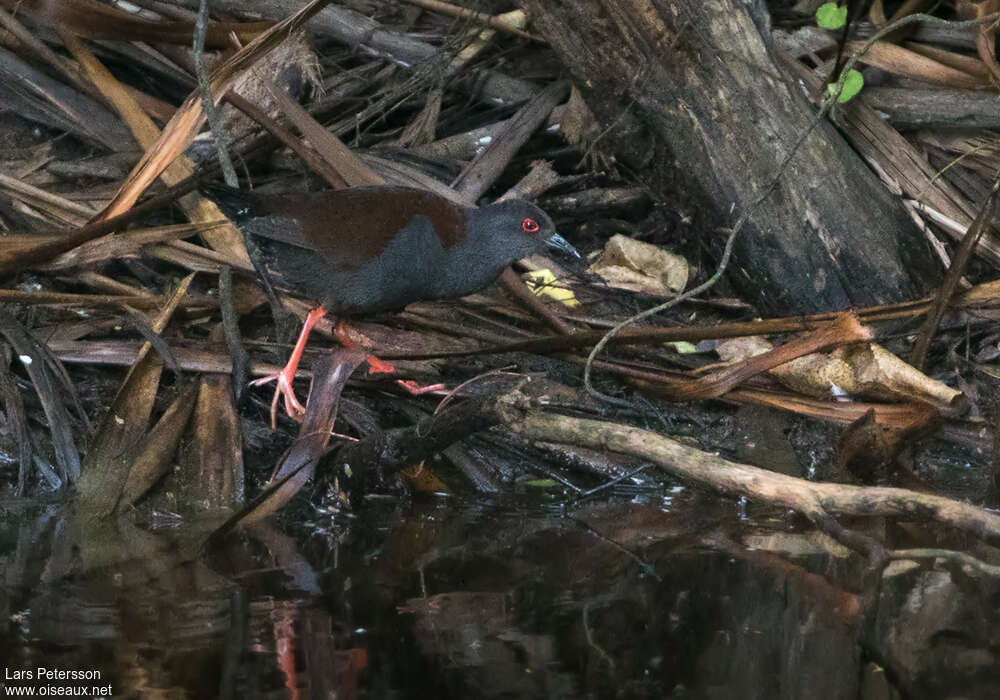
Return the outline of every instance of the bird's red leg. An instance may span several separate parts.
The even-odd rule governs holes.
[[[359,346],[359,343],[351,337],[349,327],[347,323],[343,321],[339,321],[335,324],[334,331],[334,335],[344,348],[354,348]],[[395,368],[391,363],[381,360],[372,354],[368,354],[367,359],[370,374],[391,373],[395,373]]]
[[[445,384],[436,384],[422,387],[411,380],[396,380],[397,384],[413,395],[418,395],[432,391],[440,390],[445,388]],[[373,354],[369,354],[366,359],[369,366],[369,374],[395,373],[395,367],[389,362],[380,359]],[[335,336],[344,347],[355,347],[359,344],[350,336],[348,325],[342,321],[338,321],[334,329]]]
[[[291,418],[298,418],[305,412],[305,408],[296,397],[292,386],[299,363],[310,333],[315,324],[325,315],[325,310],[321,306],[310,311],[306,318],[299,336],[288,361],[283,369],[276,373],[253,381],[251,385],[260,385],[273,381],[277,382],[274,396],[271,407],[271,417],[272,427],[276,426],[276,415],[279,396],[283,397],[286,411]]]

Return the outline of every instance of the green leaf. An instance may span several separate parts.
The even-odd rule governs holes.
[[[669,347],[679,354],[693,354],[699,352],[696,346],[689,342],[683,341],[671,341],[664,343],[664,346]]]
[[[846,103],[855,97],[861,90],[864,84],[864,79],[861,73],[852,68],[847,74],[840,94],[838,97],[838,103]]]
[[[820,6],[816,12],[816,20],[818,25],[823,28],[834,30],[843,27],[846,21],[847,15],[847,6],[839,7],[836,2],[827,2]]]

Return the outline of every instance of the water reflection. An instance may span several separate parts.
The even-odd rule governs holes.
[[[780,513],[751,511],[748,522],[738,518],[734,503],[683,490],[667,508],[662,498],[630,498],[561,510],[422,502],[411,506],[371,505],[351,519],[327,520],[322,529],[289,517],[287,535],[269,526],[257,527],[208,552],[199,552],[196,526],[152,531],[125,523],[95,531],[61,516],[59,506],[8,507],[0,524],[0,563],[2,567],[0,655],[5,669],[98,669],[117,697],[210,698],[406,698],[410,697],[543,698],[749,698],[1000,697],[995,583],[964,573],[903,561],[889,567],[874,598],[864,587],[865,562]]]

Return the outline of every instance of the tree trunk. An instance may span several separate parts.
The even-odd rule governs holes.
[[[762,2],[729,0],[521,0],[533,19],[535,29],[545,37],[577,79],[593,111],[608,125],[630,108],[653,135],[667,145],[691,183],[708,196],[723,223],[730,226],[768,184],[797,139],[809,126],[815,115],[799,84],[784,77],[773,54],[769,18]],[[730,279],[756,298],[760,309],[773,313],[812,312],[907,300],[922,294],[937,276],[927,243],[903,209],[829,122],[824,121],[806,140],[773,192],[753,214],[738,239]]]

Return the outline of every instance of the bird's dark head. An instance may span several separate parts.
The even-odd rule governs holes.
[[[512,260],[543,250],[546,246],[559,249],[579,257],[579,253],[564,239],[556,233],[555,227],[550,217],[537,206],[524,200],[511,199],[481,208],[473,214],[470,227],[472,235],[488,237],[494,245],[499,245],[510,251]]]

